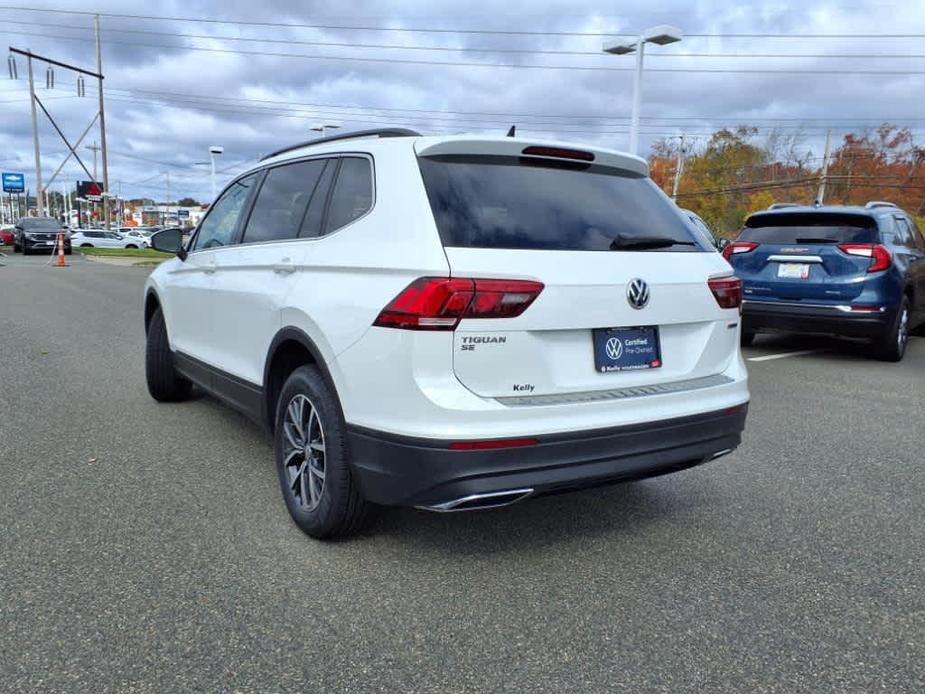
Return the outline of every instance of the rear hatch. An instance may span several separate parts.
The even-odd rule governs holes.
[[[721,310],[707,282],[711,276],[730,274],[727,264],[692,232],[679,211],[647,176],[646,164],[639,159],[611,153],[528,147],[520,140],[456,142],[418,147],[420,168],[453,277],[532,280],[543,284],[541,292],[522,314],[512,317],[461,320],[454,334],[454,367],[457,378],[474,393],[487,397],[562,395],[646,386],[716,375],[726,369],[737,348],[736,332],[727,326],[739,320],[736,310]],[[636,278],[646,284],[629,289]]]
[[[743,280],[745,297],[750,300],[843,304],[857,297],[863,289],[863,283],[871,264],[871,255],[856,255],[846,251],[846,246],[857,252],[859,246],[878,243],[878,233],[875,220],[869,216],[846,213],[816,212],[783,212],[752,215],[730,251],[729,259],[737,275]]]

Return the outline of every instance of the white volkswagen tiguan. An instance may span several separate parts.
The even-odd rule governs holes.
[[[153,271],[144,289],[147,388],[157,401],[183,401],[194,384],[248,414],[273,432],[281,491],[294,521],[312,537],[329,537],[354,531],[370,503],[453,511],[500,506],[530,497],[662,474],[707,462],[738,446],[750,397],[739,347],[741,286],[726,261],[693,232],[681,211],[649,180],[645,160],[610,150],[515,138],[471,136],[425,137],[403,129],[325,138],[277,152],[225,188],[184,248],[174,229],[153,236],[153,246],[178,253]]]

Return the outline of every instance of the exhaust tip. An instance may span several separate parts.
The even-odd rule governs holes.
[[[519,489],[470,495],[437,504],[424,506],[416,506],[418,509],[442,513],[489,509],[507,506],[522,500],[532,495],[534,491],[532,488]]]

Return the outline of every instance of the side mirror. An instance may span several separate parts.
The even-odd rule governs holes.
[[[720,252],[721,251],[727,246],[730,244],[730,240],[726,238],[720,238],[717,243],[717,248]]]
[[[181,261],[186,259],[187,253],[183,245],[182,235],[179,229],[167,229],[154,233],[150,239],[150,246],[154,249],[162,252],[173,253],[177,255]]]

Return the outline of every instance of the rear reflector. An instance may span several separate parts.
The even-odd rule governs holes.
[[[722,254],[727,261],[734,255],[750,252],[757,248],[759,244],[752,242],[733,242],[724,247]]]
[[[877,305],[851,305],[849,308],[851,312],[868,313],[879,313],[884,311],[884,307]]]
[[[892,256],[889,250],[885,246],[877,244],[841,244],[837,246],[841,251],[850,255],[868,257],[872,260],[870,265],[867,270],[868,273],[882,271],[888,269],[892,263]]]
[[[530,146],[521,151],[523,155],[576,160],[588,162],[593,162],[596,156],[591,152],[562,148],[539,146]]]
[[[726,309],[738,308],[741,306],[742,294],[742,283],[739,278],[732,276],[724,277],[714,278],[708,279],[708,285],[720,307]]]
[[[462,318],[511,318],[521,315],[541,292],[544,285],[538,282],[523,280],[505,280],[425,277],[415,280],[387,305],[374,322],[374,326],[414,330],[454,330]]]
[[[537,445],[539,440],[533,438],[522,438],[518,439],[488,440],[454,442],[448,445],[451,450],[487,450],[523,447]]]

